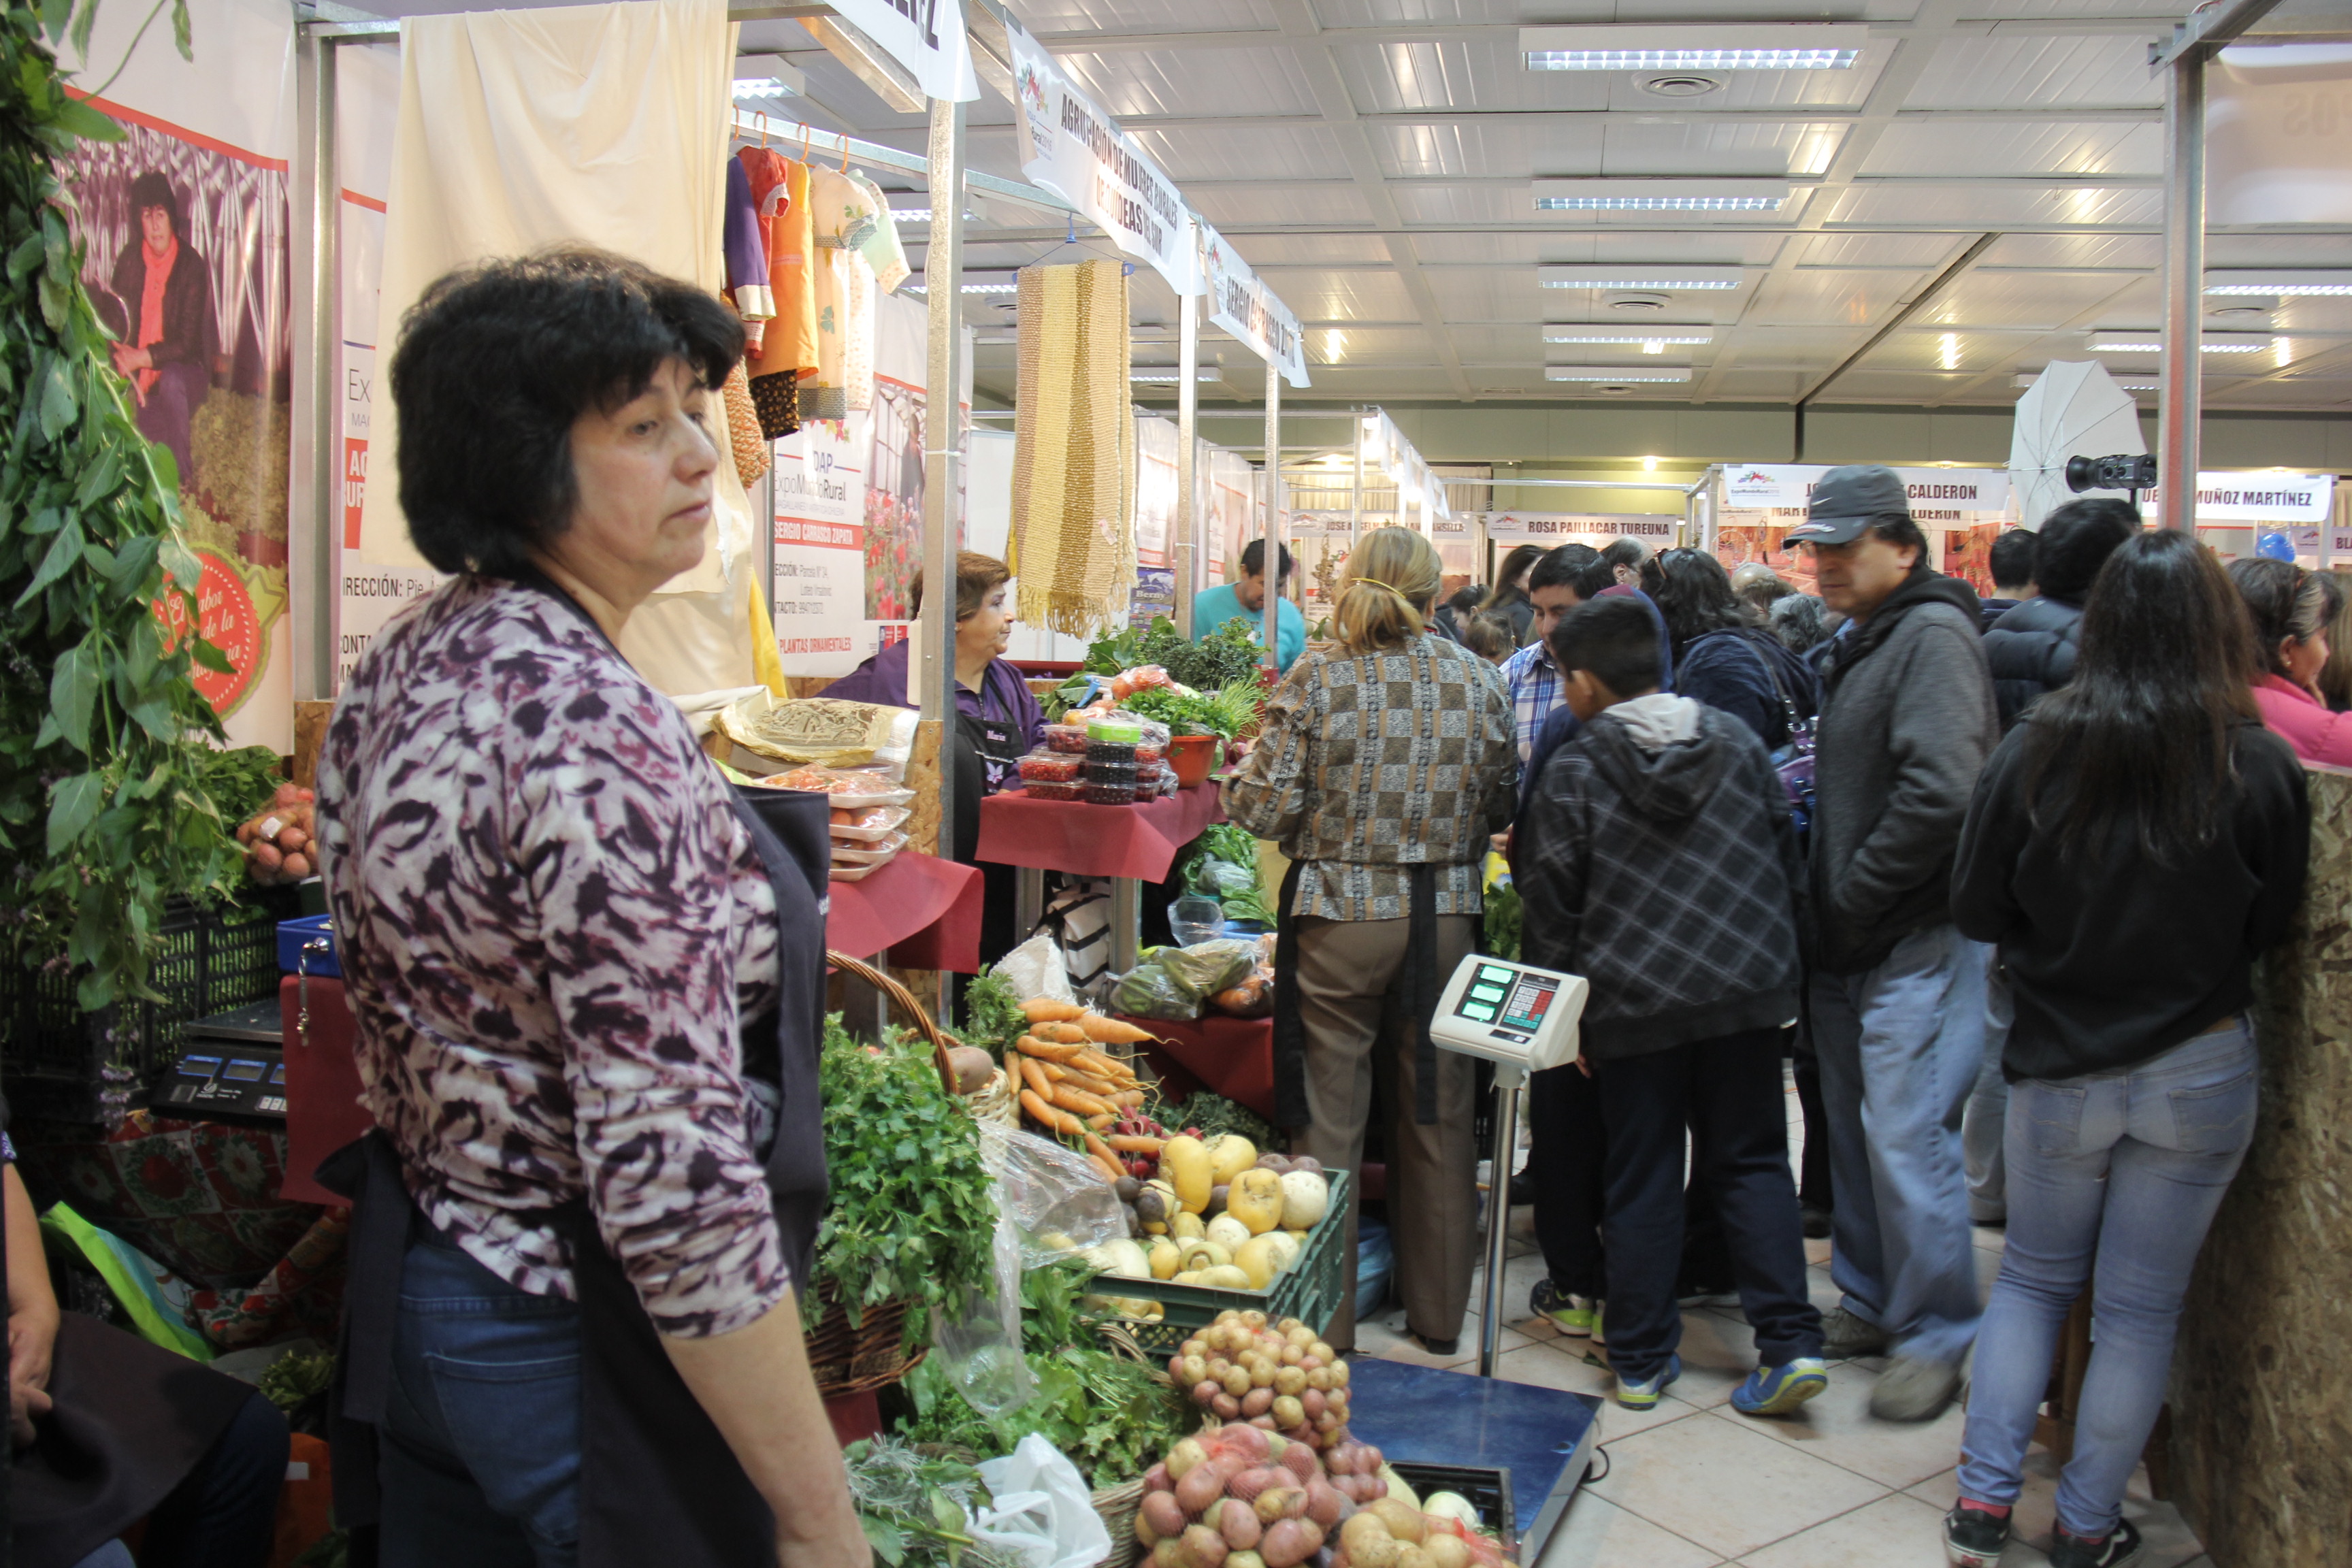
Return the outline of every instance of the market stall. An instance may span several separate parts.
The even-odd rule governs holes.
[[[1788,530],[1804,518],[1808,495],[1829,465],[1728,465],[1717,466],[1708,476],[1707,536],[1704,542],[1729,569],[1752,562],[1767,564],[1802,592],[1814,592],[1810,557],[1787,544]],[[1937,569],[1966,580],[1982,595],[1993,592],[1988,563],[1991,544],[2015,518],[2008,470],[1949,466],[1895,468],[1909,493],[1912,518],[1930,538]]]

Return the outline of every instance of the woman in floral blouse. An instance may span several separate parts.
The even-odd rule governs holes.
[[[1348,559],[1333,616],[1337,645],[1311,644],[1267,703],[1260,742],[1224,792],[1227,815],[1257,837],[1276,839],[1293,865],[1281,896],[1276,1019],[1277,1121],[1298,1131],[1293,1146],[1338,1169],[1360,1166],[1376,1074],[1392,1118],[1388,1131],[1389,1206],[1409,1328],[1427,1348],[1448,1353],[1460,1332],[1476,1248],[1472,1067],[1464,1057],[1435,1051],[1427,1032],[1444,979],[1473,947],[1483,910],[1481,865],[1490,837],[1508,825],[1516,795],[1517,761],[1509,696],[1496,668],[1426,626],[1442,584],[1440,557],[1421,534],[1393,526],[1368,533]],[[1351,1203],[1344,1249],[1350,1275],[1328,1341],[1352,1347],[1356,1212]]]
[[[677,708],[640,679],[612,645],[635,605],[703,554],[719,453],[708,426],[717,388],[742,353],[742,327],[717,299],[607,254],[581,251],[485,266],[436,283],[406,319],[390,377],[400,419],[399,497],[419,551],[454,579],[373,639],[336,708],[318,773],[321,854],[380,1167],[397,1171],[389,1199],[362,1178],[344,1371],[346,1412],[377,1429],[382,1561],[390,1567],[597,1562],[599,1507],[656,1508],[673,1477],[646,1463],[597,1498],[598,1457],[626,1437],[637,1457],[724,1439],[707,1478],[685,1481],[705,1501],[723,1480],[754,1488],[755,1545],[791,1568],[866,1568],[869,1557],[803,1350],[793,1237],[770,1189],[777,1088],[760,1092],[744,1050],[776,1015],[780,955],[779,922],[783,884]],[[616,1329],[588,1287],[609,1275],[643,1347],[616,1407],[590,1405]],[[679,1543],[667,1565],[744,1560]],[[367,1357],[382,1352],[390,1370],[370,1385]]]

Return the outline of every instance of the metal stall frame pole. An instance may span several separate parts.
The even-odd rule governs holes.
[[[1349,416],[1349,431],[1352,458],[1352,467],[1349,535],[1350,553],[1360,543],[1362,532],[1362,498],[1364,475],[1362,412],[1360,408]]]
[[[954,859],[955,775],[950,752],[957,721],[954,646],[960,489],[962,470],[961,285],[965,178],[966,107],[963,103],[934,100],[930,102],[928,170],[932,219],[924,264],[927,314],[926,423],[924,447],[924,600],[922,607],[921,717],[940,722],[939,784],[940,824],[936,853],[944,860]],[[942,971],[934,1016],[947,1017],[951,982]]]
[[[293,430],[291,494],[298,499],[289,536],[289,636],[293,695],[297,701],[331,699],[335,695],[339,626],[338,501],[342,484],[336,370],[341,362],[340,233],[341,208],[337,144],[337,40],[306,26],[296,30],[298,170],[294,189],[294,232],[306,247],[292,268],[294,330],[290,422]]]
[[[1282,549],[1280,520],[1281,492],[1280,468],[1281,372],[1277,360],[1267,358],[1264,440],[1266,508],[1263,533],[1263,584],[1260,633],[1265,650],[1264,664],[1279,674],[1278,652],[1280,618],[1278,603],[1282,583],[1279,567]]]
[[[1176,539],[1174,545],[1174,621],[1181,634],[1188,639],[1194,637],[1193,598],[1200,590],[1200,521],[1197,512],[1198,347],[1201,305],[1199,294],[1187,292],[1180,301],[1180,352],[1178,412],[1179,437]],[[1197,239],[1197,224],[1191,226]]]
[[[2205,52],[2193,47],[2181,52],[2167,71],[2165,98],[2164,314],[2159,380],[2158,439],[2159,526],[2194,532],[2201,412],[2201,285],[2205,213],[2204,166]]]

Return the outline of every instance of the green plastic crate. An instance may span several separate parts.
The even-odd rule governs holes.
[[[1164,1307],[1164,1319],[1155,1322],[1118,1320],[1145,1352],[1162,1357],[1173,1352],[1186,1339],[1226,1310],[1262,1310],[1272,1320],[1295,1317],[1321,1335],[1337,1314],[1348,1277],[1344,1249],[1347,1214],[1352,1189],[1352,1173],[1328,1171],[1329,1201],[1324,1219],[1309,1230],[1297,1262],[1279,1275],[1265,1290],[1240,1290],[1110,1276],[1099,1277],[1093,1288],[1097,1294],[1157,1301]]]

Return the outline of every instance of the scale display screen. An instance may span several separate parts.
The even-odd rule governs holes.
[[[188,1055],[182,1058],[176,1065],[176,1071],[182,1077],[209,1079],[221,1067],[221,1058],[205,1055]]]
[[[264,1062],[248,1059],[231,1059],[222,1074],[224,1080],[245,1082],[258,1082],[265,1075],[268,1067]]]
[[[1458,1015],[1477,1023],[1530,1031],[1539,1027],[1558,994],[1558,983],[1548,975],[1530,973],[1503,963],[1480,963],[1455,1008]]]

